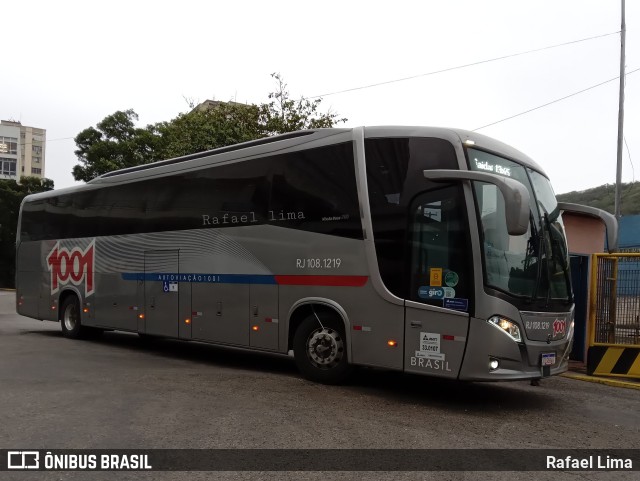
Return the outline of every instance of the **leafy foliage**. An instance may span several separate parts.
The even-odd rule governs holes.
[[[276,82],[276,90],[268,95],[269,101],[258,105],[229,102],[215,102],[214,108],[198,109],[191,100],[192,111],[181,114],[171,120],[140,128],[134,127],[138,117],[134,110],[118,111],[106,117],[94,127],[89,127],[78,134],[75,139],[78,148],[75,152],[80,163],[73,167],[73,175],[76,180],[88,181],[109,171],[213,149],[277,134],[307,129],[328,128],[347,120],[330,111],[325,113],[320,112],[321,98],[310,100],[303,97],[297,100],[292,99],[285,83],[280,74],[275,73],[271,75]]]
[[[138,120],[138,115],[130,109],[125,111],[118,111],[106,117],[94,127],[90,127],[80,132],[74,139],[78,148],[75,153],[81,163],[73,168],[74,179],[87,181],[97,176],[109,171],[147,163],[153,161],[159,140],[156,130],[152,125],[144,129],[135,127],[134,122]]]
[[[156,124],[155,128],[160,137],[156,157],[158,159],[177,157],[259,138],[264,136],[264,130],[260,123],[260,106],[219,102],[215,108],[203,110],[194,109],[190,112],[181,114],[173,120]]]
[[[0,287],[13,287],[15,278],[15,253],[16,233],[19,210],[22,201],[26,195],[53,189],[54,185],[53,181],[49,179],[42,179],[35,177],[22,177],[19,184],[14,180],[0,180],[0,204],[2,207],[0,214]]]
[[[310,129],[323,128],[331,128],[337,123],[345,122],[347,118],[338,118],[338,114],[329,111],[323,114],[318,113],[322,98],[312,100],[302,97],[297,100],[291,99],[287,85],[279,73],[272,73],[271,75],[277,83],[277,90],[268,95],[270,102],[261,105],[262,119],[267,135]]]
[[[559,201],[582,204],[602,209],[610,213],[614,214],[615,208],[615,185],[610,184],[606,184],[601,186],[583,191],[575,191],[563,194],[557,196]],[[623,216],[640,214],[640,183],[635,182],[633,183],[623,183],[621,186],[621,213]]]

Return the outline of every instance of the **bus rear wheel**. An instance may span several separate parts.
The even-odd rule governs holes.
[[[347,353],[346,339],[342,322],[338,321],[335,316],[325,313],[313,313],[304,320],[297,329],[293,340],[294,358],[298,368],[305,378],[312,381],[327,384],[340,384],[348,378],[352,369],[348,362]]]
[[[68,338],[77,339],[81,338],[84,333],[83,327],[81,323],[81,312],[79,300],[75,295],[71,295],[65,299],[60,310],[60,322],[63,336]]]

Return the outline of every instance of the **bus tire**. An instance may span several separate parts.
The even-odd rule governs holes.
[[[295,333],[293,343],[295,361],[299,370],[306,379],[325,384],[339,384],[347,380],[352,370],[347,358],[347,344],[343,324],[335,316],[324,312],[311,314],[300,324]]]
[[[81,323],[81,312],[79,300],[75,295],[69,295],[64,301],[60,310],[60,322],[63,336],[72,339],[78,339],[82,338],[85,332]]]

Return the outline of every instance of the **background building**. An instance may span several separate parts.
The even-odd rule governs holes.
[[[572,360],[586,362],[588,342],[589,297],[591,264],[591,254],[605,252],[606,247],[605,238],[606,230],[604,225],[600,220],[575,213],[564,212],[562,216],[566,232],[570,257],[572,283],[575,305],[574,319],[575,323],[575,330],[573,348],[571,355]]]
[[[0,123],[0,179],[13,179],[17,181],[21,176],[34,176],[43,178],[45,174],[46,129],[24,126],[20,122],[3,120]]]
[[[572,283],[575,300],[575,333],[573,349],[570,359],[586,362],[589,343],[587,328],[590,311],[593,307],[589,305],[591,282],[591,254],[607,252],[605,227],[599,220],[586,216],[564,212],[563,217],[570,255]],[[630,215],[619,218],[618,243],[618,253],[640,253],[640,215]],[[623,263],[619,271],[618,291],[633,290],[638,284],[637,263]]]
[[[640,215],[631,215],[629,216],[623,216],[619,221],[620,228],[619,231],[619,251],[623,253],[640,253]]]

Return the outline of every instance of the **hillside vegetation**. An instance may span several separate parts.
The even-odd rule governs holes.
[[[576,191],[558,195],[557,197],[559,201],[582,204],[602,209],[613,214],[615,209],[615,185],[611,184],[607,184],[583,191]],[[622,183],[621,208],[621,213],[623,216],[640,214],[640,182],[635,182],[631,183]]]

